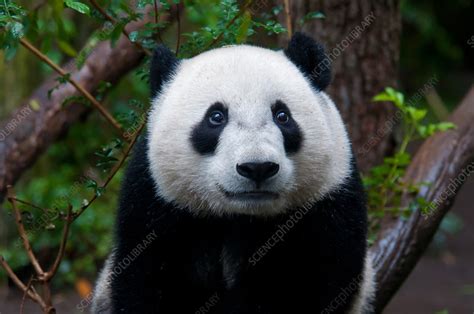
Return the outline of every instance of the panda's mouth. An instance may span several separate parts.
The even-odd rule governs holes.
[[[228,198],[230,199],[242,201],[259,201],[274,200],[278,198],[279,194],[275,192],[261,190],[257,190],[240,192],[231,192],[224,189],[223,187],[219,186],[220,191]]]

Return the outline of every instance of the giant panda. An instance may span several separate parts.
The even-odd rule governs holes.
[[[371,302],[375,287],[370,259],[367,253],[367,216],[364,192],[348,136],[336,106],[324,91],[330,80],[330,70],[322,46],[304,34],[296,33],[282,52],[246,45],[229,46],[212,50],[186,60],[178,60],[168,48],[161,46],[156,49],[152,61],[150,77],[153,98],[146,131],[138,141],[124,178],[117,217],[114,249],[96,284],[92,313],[202,313],[244,313],[248,314],[309,313],[372,313]]]

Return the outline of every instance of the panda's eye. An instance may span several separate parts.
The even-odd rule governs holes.
[[[219,111],[215,110],[217,111],[212,111],[209,116],[209,121],[212,126],[219,126],[225,123],[225,116],[223,112]]]
[[[276,121],[281,124],[285,124],[289,122],[290,118],[290,116],[284,111],[278,111],[275,116]]]

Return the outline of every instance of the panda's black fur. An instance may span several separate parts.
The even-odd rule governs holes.
[[[297,208],[277,216],[264,217],[240,215],[218,216],[197,216],[188,211],[176,208],[158,197],[147,157],[147,136],[143,135],[138,141],[124,178],[121,193],[116,228],[116,243],[114,251],[112,268],[117,267],[120,262],[130,258],[130,253],[152,233],[157,237],[126,267],[120,268],[120,274],[112,276],[111,285],[112,313],[158,313],[162,314],[189,313],[245,313],[249,314],[306,313],[347,313],[357,296],[358,290],[348,289],[355,281],[359,286],[363,274],[366,251],[367,219],[363,187],[354,160],[350,178],[343,186],[305,210],[304,215],[284,236],[282,240],[261,254],[262,249],[282,225],[289,221]],[[329,81],[329,73],[314,75],[310,73],[325,56],[318,44],[303,35],[296,35],[285,52],[318,89],[324,89]],[[156,95],[172,74],[178,62],[167,48],[159,47],[152,62],[151,78],[152,94]],[[298,49],[294,45],[304,46],[304,50]],[[202,150],[210,154],[209,147]],[[344,290],[345,298],[339,298]]]

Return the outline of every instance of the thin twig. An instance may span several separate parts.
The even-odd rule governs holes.
[[[20,290],[26,292],[31,299],[35,302],[39,304],[44,310],[47,306],[37,292],[32,289],[27,289],[27,288],[24,284],[17,276],[11,268],[6,261],[3,256],[0,255],[0,264],[10,278]]]
[[[46,213],[48,212],[48,210],[39,206],[28,201],[23,200],[16,197],[12,197],[16,202],[29,206],[33,208],[38,209]]]
[[[292,20],[291,9],[289,0],[284,0],[285,13],[286,17],[286,22],[287,28],[288,38],[291,39],[293,33]]]
[[[50,280],[56,273],[59,267],[61,262],[64,255],[68,237],[70,228],[70,226],[73,220],[72,205],[69,205],[67,211],[66,220],[64,224],[59,250],[55,260],[49,271],[46,273],[45,278],[46,281]]]
[[[94,107],[103,115],[105,119],[111,123],[121,134],[123,134],[122,129],[120,125],[104,107],[99,103],[95,97],[90,94],[87,90],[70,77],[68,77],[68,73],[63,69],[55,63],[48,57],[40,51],[27,40],[21,37],[20,42],[23,46],[29,50],[42,61],[48,65],[64,78],[89,100]]]
[[[90,0],[91,3],[94,7],[96,9],[100,12],[102,16],[113,24],[116,24],[117,22],[115,18],[114,18],[105,11],[95,0]]]
[[[179,4],[176,5],[177,15],[177,38],[176,49],[175,51],[176,57],[179,53],[181,37],[181,26],[180,9]]]
[[[123,165],[125,162],[137,140],[146,124],[146,121],[142,123],[140,127],[136,132],[132,140],[124,153],[123,157],[121,158],[119,162],[113,169],[104,183],[101,187],[102,188],[106,188],[111,181]],[[97,194],[93,194],[95,195],[90,199],[88,203],[82,206],[78,212],[74,215],[73,221],[77,219],[98,197]]]
[[[34,276],[32,275],[29,280],[26,286],[26,288],[23,294],[22,299],[20,306],[20,314],[23,314],[24,312],[24,305],[26,300],[27,292],[30,289]]]
[[[113,24],[117,24],[118,23],[116,19],[107,13],[105,9],[104,9],[98,4],[96,0],[90,0],[91,4],[95,7],[94,8],[98,10],[104,18]],[[144,47],[138,42],[135,42],[130,39],[130,33],[127,31],[125,25],[122,29],[122,32],[127,39],[133,44],[144,51],[148,56],[152,55],[150,51]]]
[[[15,217],[15,221],[17,226],[20,237],[22,239],[23,245],[25,249],[30,261],[38,276],[40,278],[45,274],[35,255],[33,251],[23,224],[22,219],[21,213],[17,205],[15,200],[13,188],[9,185],[7,188],[7,198],[12,206]]]

